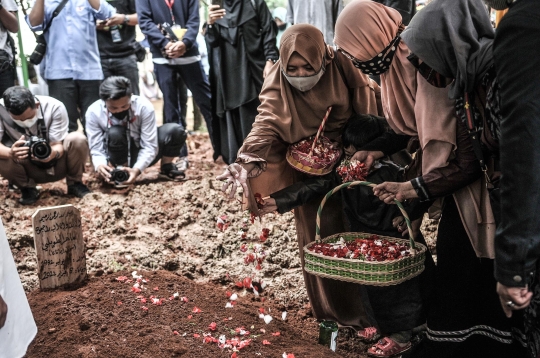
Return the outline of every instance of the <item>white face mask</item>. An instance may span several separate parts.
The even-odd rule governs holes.
[[[18,126],[25,128],[30,128],[38,121],[37,112],[33,118],[22,121],[11,118]]]
[[[285,77],[290,84],[290,85],[303,92],[308,91],[314,87],[319,81],[325,72],[325,67],[324,62],[319,72],[313,75],[307,76],[293,76],[287,75],[282,69],[282,72]]]

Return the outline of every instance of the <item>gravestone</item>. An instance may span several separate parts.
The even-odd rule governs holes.
[[[38,275],[41,289],[50,289],[65,286],[76,286],[82,283],[87,278],[85,248],[82,233],[80,211],[71,205],[50,207],[37,210],[32,217],[35,246],[38,264]]]

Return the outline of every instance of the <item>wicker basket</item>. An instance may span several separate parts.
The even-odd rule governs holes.
[[[320,216],[325,203],[330,196],[342,189],[352,186],[361,185],[373,187],[372,183],[360,181],[355,181],[342,184],[335,188],[326,195],[318,208],[316,224],[316,240],[303,248],[304,254],[304,271],[322,277],[374,286],[385,286],[396,285],[419,275],[424,269],[424,264],[427,248],[423,245],[415,242],[413,237],[410,220],[401,203],[395,200],[405,219],[409,232],[409,240],[380,236],[382,238],[392,242],[405,243],[409,244],[411,255],[394,260],[378,261],[365,261],[358,259],[334,258],[312,252],[308,249],[317,242],[330,243],[337,242],[342,238],[346,240],[353,240],[357,238],[366,238],[372,235],[367,233],[343,233],[332,235],[322,240],[320,236]]]

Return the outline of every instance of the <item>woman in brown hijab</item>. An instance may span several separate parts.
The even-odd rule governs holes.
[[[413,357],[517,357],[516,346],[512,346],[510,326],[497,304],[492,259],[494,255],[493,243],[495,224],[483,176],[465,125],[456,117],[455,100],[449,99],[449,93],[455,86],[445,87],[451,80],[433,71],[422,71],[422,61],[414,57],[399,35],[403,29],[400,15],[394,10],[369,1],[355,0],[346,7],[337,22],[335,44],[362,71],[380,74],[382,99],[385,115],[396,136],[406,135],[418,138],[420,150],[416,154],[420,161],[420,171],[406,183],[383,183],[375,188],[375,194],[389,204],[395,197],[400,200],[418,198],[425,200],[444,198],[437,239],[437,265],[432,299],[428,303],[427,340],[413,353]],[[439,30],[419,28],[424,36],[436,38],[432,41],[424,41],[430,54],[438,48],[450,46],[446,40],[436,42],[443,32],[454,40],[475,29],[486,34],[465,39],[459,44],[451,44],[462,50],[478,49],[479,36],[490,36],[482,25],[482,3],[478,0],[436,0],[417,15],[443,3],[452,8],[424,14],[440,26]],[[385,150],[385,139],[381,139],[367,151],[355,153],[356,158],[370,161],[379,157]],[[455,59],[448,55],[443,58],[451,64]],[[384,344],[379,347],[384,352]],[[470,56],[477,59],[483,56]]]
[[[248,180],[252,191],[265,197],[298,181],[304,180],[307,176],[295,170],[287,164],[285,156],[288,145],[316,134],[328,107],[333,106],[325,127],[325,136],[334,141],[339,141],[342,128],[353,112],[377,115],[380,111],[377,100],[378,86],[358,70],[343,56],[325,44],[322,33],[312,25],[300,24],[289,27],[282,36],[280,47],[280,60],[274,65],[266,78],[260,96],[261,104],[258,109],[259,113],[251,130],[238,153],[238,159],[218,179],[227,180],[223,190],[231,186],[231,196],[235,195],[237,186],[241,185],[248,196]],[[321,278],[304,273],[304,278],[314,316],[320,320],[333,320],[341,325],[359,329],[369,325],[360,298],[362,287],[355,284]],[[316,212],[322,197],[294,210],[300,253],[305,245],[314,240]],[[344,231],[340,200],[334,199],[327,203],[321,222],[322,237]]]

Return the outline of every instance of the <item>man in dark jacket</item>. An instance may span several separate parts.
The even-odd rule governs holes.
[[[501,185],[501,222],[498,226],[495,241],[495,276],[498,282],[498,291],[503,308],[509,317],[513,310],[519,310],[528,306],[533,295],[530,291],[534,276],[538,275],[537,268],[540,251],[540,177],[540,150],[538,138],[540,137],[540,68],[539,51],[540,39],[537,34],[540,29],[540,2],[533,0],[522,0],[516,2],[502,20],[497,31],[493,49],[495,64],[500,85],[501,109],[502,118],[500,143]],[[490,5],[500,9],[514,2],[511,0],[505,1],[485,1]],[[536,349],[540,349],[540,339],[538,339]]]
[[[197,45],[196,38],[199,31],[199,0],[136,0],[140,28],[147,37],[153,57],[155,72],[160,88],[163,93],[164,105],[164,122],[182,124],[181,120],[182,116],[179,104],[179,87],[176,76],[180,76],[192,93],[196,103],[199,107],[207,125],[210,137],[212,133],[212,120],[209,82],[203,70]],[[165,28],[169,26],[179,40],[171,39],[170,35],[166,36],[158,27]],[[183,167],[188,166],[185,158]],[[183,155],[187,155],[187,150],[184,149]]]

